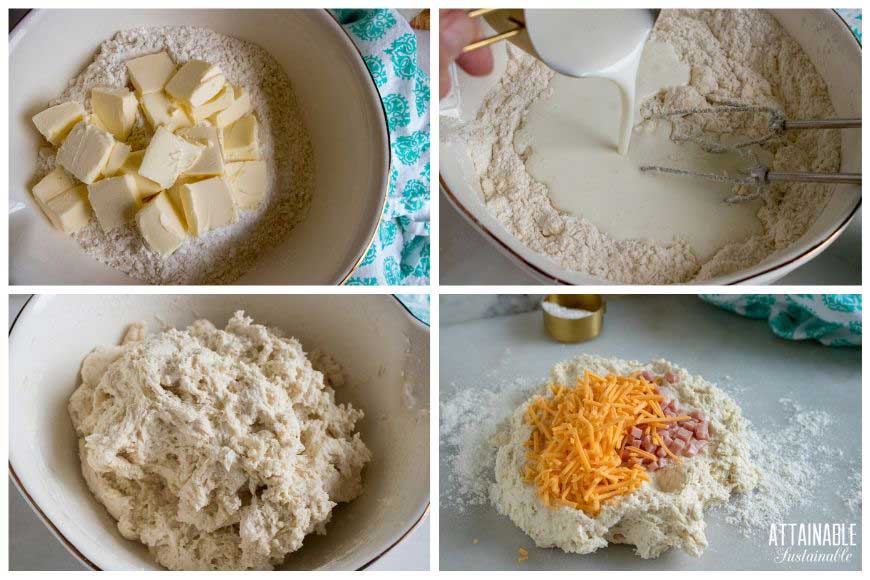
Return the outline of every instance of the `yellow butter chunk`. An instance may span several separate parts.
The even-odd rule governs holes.
[[[251,113],[242,117],[236,122],[222,130],[222,137],[224,157],[227,161],[238,161],[255,160],[259,158],[258,125],[256,118]]]
[[[179,192],[186,221],[190,232],[196,236],[200,236],[214,229],[234,223],[238,220],[238,214],[229,187],[221,177],[214,177],[205,180],[186,184],[181,187]]]
[[[63,140],[74,126],[85,118],[86,114],[85,110],[82,105],[76,102],[67,102],[49,108],[35,115],[32,119],[39,132],[54,146],[58,146]]]
[[[164,189],[161,185],[140,175],[139,170],[146,151],[144,149],[129,153],[121,167],[120,173],[130,175],[134,180],[138,197],[141,203],[150,197]]]
[[[211,120],[216,127],[223,128],[232,124],[245,115],[252,112],[253,109],[249,93],[246,89],[240,86],[233,86],[233,102],[228,108],[215,114]]]
[[[88,123],[81,120],[70,132],[59,149],[57,156],[58,163],[79,180],[87,184],[93,183],[100,175],[107,162],[113,148],[115,141],[112,135]]]
[[[104,177],[111,177],[117,175],[126,161],[131,152],[131,148],[128,144],[118,141],[116,141],[106,164],[103,169],[102,173]]]
[[[175,65],[170,56],[165,51],[136,58],[126,62],[131,81],[137,92],[141,95],[162,91],[165,85],[174,74],[176,69]]]
[[[231,86],[225,84],[219,93],[213,98],[199,107],[190,108],[189,115],[195,123],[200,123],[219,112],[223,111],[232,105],[234,101],[233,90]]]
[[[225,85],[226,81],[224,76],[219,67],[205,61],[193,60],[186,63],[174,74],[165,87],[166,92],[175,99],[185,103],[194,108],[202,106],[217,95]]]
[[[189,127],[193,124],[189,116],[181,106],[175,103],[162,92],[156,92],[142,96],[142,107],[146,118],[153,129],[163,126],[172,131],[185,127]]]
[[[122,141],[126,139],[135,123],[138,109],[138,102],[134,94],[126,88],[121,89],[103,88],[94,88],[91,92],[91,102],[94,113],[100,120],[103,127],[117,139]]]
[[[32,189],[33,196],[39,205],[44,210],[48,201],[75,186],[77,182],[61,167],[57,167],[42,178]]]
[[[78,185],[52,198],[45,206],[45,212],[54,226],[68,234],[77,232],[89,223],[91,215],[91,210],[88,200],[88,188],[84,185]]]
[[[172,186],[179,176],[195,164],[206,147],[199,144],[193,143],[175,135],[164,127],[159,127],[153,136],[147,148],[139,170],[140,175],[157,183],[164,189]]]
[[[205,149],[195,164],[182,174],[199,177],[207,177],[221,175],[225,173],[222,148],[219,137],[219,130],[212,126],[199,125],[179,130],[176,134],[188,140],[204,145]]]
[[[229,163],[225,165],[226,178],[229,184],[235,202],[238,207],[245,210],[254,210],[262,203],[267,191],[268,181],[266,162],[261,160]]]
[[[88,198],[100,225],[104,232],[108,232],[132,219],[139,207],[139,200],[134,179],[129,174],[116,177],[106,178],[88,186]]]
[[[179,212],[170,199],[164,191],[156,196],[137,212],[136,217],[137,226],[147,245],[152,251],[165,255],[171,255],[184,241],[188,235],[183,219]]]

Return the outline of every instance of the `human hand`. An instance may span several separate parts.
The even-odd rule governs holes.
[[[489,47],[483,47],[467,53],[462,53],[463,47],[481,38],[482,32],[478,21],[469,17],[464,9],[448,9],[439,11],[440,23],[439,55],[440,83],[440,98],[444,97],[450,90],[450,75],[449,70],[450,64],[454,61],[464,70],[471,75],[480,76],[490,73],[493,68],[493,55]]]

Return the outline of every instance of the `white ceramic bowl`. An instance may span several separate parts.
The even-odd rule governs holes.
[[[833,10],[811,10],[774,10],[770,11],[796,41],[800,44],[827,84],[836,114],[841,117],[861,117],[861,47],[848,27]],[[503,253],[525,270],[543,282],[583,285],[608,283],[609,281],[565,269],[552,259],[529,249],[486,210],[471,159],[464,147],[443,143],[439,149],[441,191],[467,220]],[[769,256],[756,266],[711,279],[703,284],[769,284],[820,254],[841,234],[859,209],[862,194],[859,186],[839,186],[829,203],[812,227],[793,245]],[[459,72],[461,100],[458,111],[462,119],[472,119],[479,108],[486,93],[498,80],[505,66],[506,50],[503,43],[493,46],[496,59],[496,72],[488,77],[475,78]],[[861,143],[860,130],[842,131],[842,172],[861,172]]]
[[[106,570],[159,570],[144,545],[124,539],[106,510],[92,497],[81,474],[75,433],[66,410],[68,398],[80,382],[79,372],[82,359],[96,344],[117,344],[127,323],[143,319],[152,331],[167,325],[182,327],[199,318],[207,318],[221,327],[236,309],[244,309],[255,321],[272,325],[300,339],[307,352],[318,347],[333,355],[346,369],[349,385],[337,391],[337,399],[363,409],[366,415],[358,427],[374,458],[363,471],[364,493],[352,502],[338,506],[324,536],[308,536],[302,549],[290,555],[281,569],[322,569],[343,570],[364,568],[400,541],[425,516],[429,501],[429,332],[394,297],[379,295],[338,296],[268,295],[237,296],[221,295],[138,295],[124,296],[60,295],[32,297],[15,323],[10,334],[11,385],[10,472],[25,497],[65,546],[88,567]]]
[[[265,252],[251,270],[237,282],[241,284],[333,284],[345,281],[361,260],[375,234],[385,200],[389,171],[389,144],[384,113],[374,82],[353,42],[327,12],[320,10],[37,10],[30,13],[10,34],[10,167],[10,281],[14,284],[133,284],[139,282],[94,260],[82,251],[77,243],[49,225],[30,195],[38,149],[45,144],[29,118],[61,93],[67,82],[87,65],[100,43],[122,29],[148,25],[198,25],[258,44],[272,55],[288,74],[300,103],[312,141],[316,167],[316,184],[309,216],[279,245]]]

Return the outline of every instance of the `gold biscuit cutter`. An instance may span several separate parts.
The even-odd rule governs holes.
[[[603,328],[604,315],[606,311],[606,303],[602,295],[595,294],[551,294],[544,297],[544,302],[554,303],[566,308],[587,310],[591,315],[580,318],[563,318],[550,314],[546,309],[542,308],[545,328],[548,334],[557,341],[564,343],[577,343],[589,341],[597,337]]]

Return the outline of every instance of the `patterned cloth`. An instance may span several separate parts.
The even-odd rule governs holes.
[[[392,154],[388,196],[378,233],[359,267],[347,283],[353,285],[428,285],[430,273],[430,163],[429,76],[418,66],[416,37],[405,19],[393,9],[333,9],[332,13],[351,37],[361,52],[381,96],[387,118]]]
[[[838,13],[846,22],[849,26],[859,42],[862,42],[862,13],[861,9],[835,9]]]
[[[702,299],[731,312],[756,319],[766,319],[773,332],[779,337],[791,340],[816,340],[825,345],[832,346],[860,346],[862,325],[862,296],[857,294],[826,294],[820,295],[799,294],[795,295],[701,295]]]

